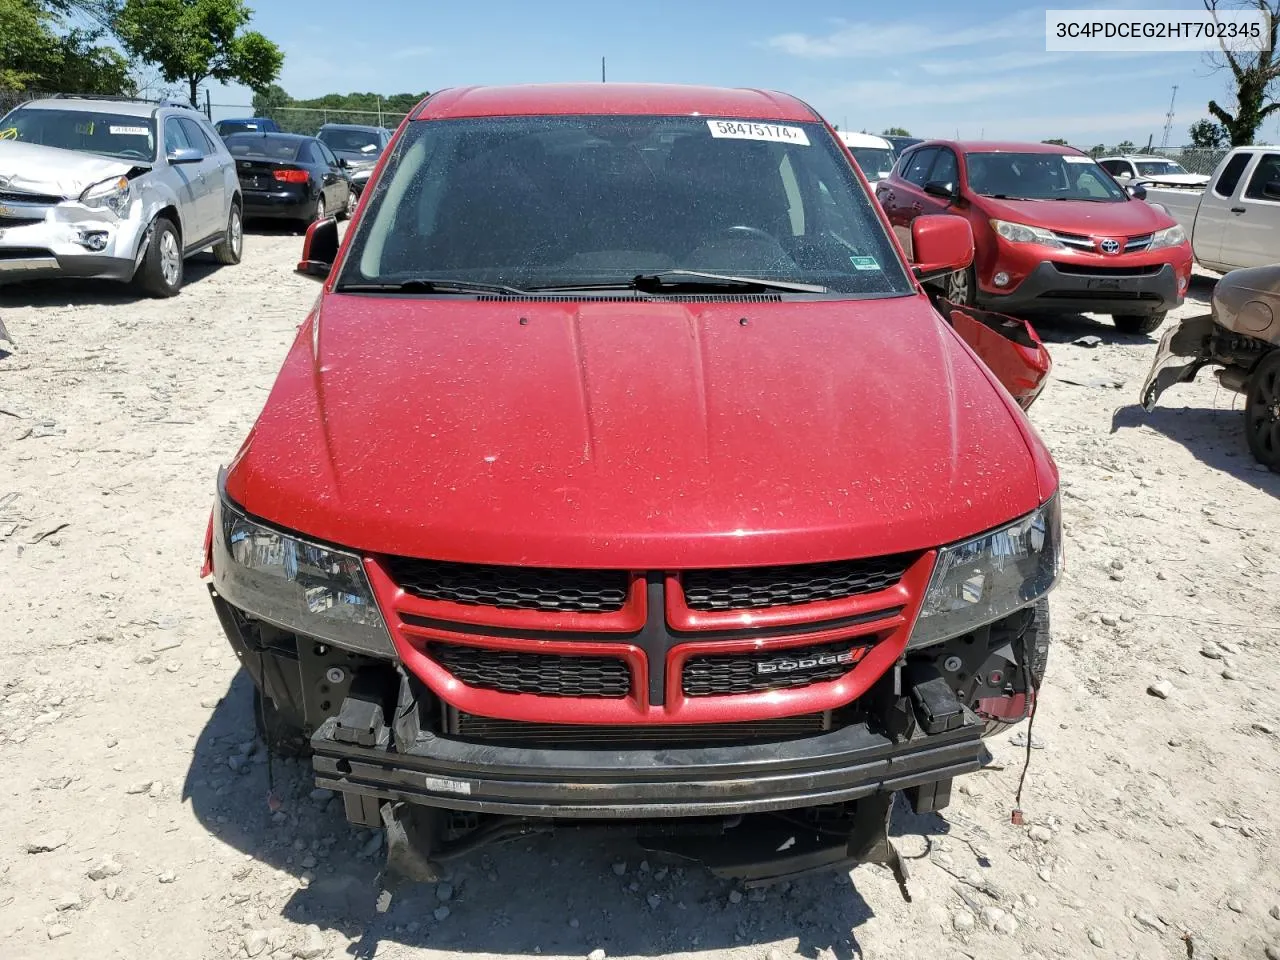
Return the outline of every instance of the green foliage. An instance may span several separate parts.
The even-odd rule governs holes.
[[[66,18],[79,8],[75,2],[38,2],[34,0],[0,0],[0,87],[13,91],[66,92],[120,94],[132,91],[128,61],[113,47],[97,44],[103,33],[99,28],[70,28]]]
[[[904,127],[892,126],[887,128],[883,131],[882,136],[896,136],[909,137],[912,135]]]
[[[1104,144],[1095,144],[1089,151],[1090,156],[1096,159],[1105,155],[1109,152]]]
[[[283,63],[284,53],[262,34],[244,29],[252,19],[252,11],[240,0],[126,0],[115,20],[115,31],[128,52],[136,58],[156,65],[167,82],[187,84],[191,102],[196,103],[200,83],[211,78],[223,82],[238,82],[255,89],[266,87],[276,79]]]
[[[1239,51],[1223,50],[1220,59],[1216,53],[1210,61],[1229,71],[1234,85],[1236,108],[1232,113],[1215,100],[1208,101],[1208,112],[1220,123],[1231,146],[1251,145],[1262,123],[1280,108],[1280,101],[1276,101],[1276,85],[1280,78],[1280,51],[1276,50],[1280,25],[1280,3],[1275,0],[1243,0],[1238,5],[1258,10],[1269,17],[1269,40],[1264,49]],[[1205,0],[1206,8],[1216,9],[1219,0]]]
[[[1221,125],[1206,118],[1194,122],[1189,128],[1188,132],[1192,146],[1204,149],[1215,149],[1223,147],[1227,144],[1229,137],[1227,130]]]
[[[1123,155],[1133,154],[1137,148],[1132,141],[1127,140],[1123,141],[1115,147],[1115,153]]]
[[[1052,145],[1069,146],[1068,142],[1064,139],[1055,138],[1043,140],[1040,143]]]
[[[273,118],[284,131],[313,135],[324,122],[377,126],[379,110],[382,117],[382,125],[393,127],[425,97],[427,93],[402,93],[384,96],[372,92],[340,94],[334,93],[315,98],[296,100],[277,84],[269,84],[256,92],[253,98],[253,114]]]

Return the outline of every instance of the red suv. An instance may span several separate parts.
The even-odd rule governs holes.
[[[1192,252],[1184,230],[1166,213],[1145,202],[1140,187],[1131,195],[1088,156],[1069,147],[1027,143],[928,141],[902,154],[889,178],[879,183],[876,194],[900,238],[906,243],[912,221],[919,216],[946,212],[966,217],[975,233],[975,263],[946,280],[946,297],[955,303],[980,305],[1003,312],[1040,311],[1109,313],[1122,332],[1146,335],[1159,327],[1168,310],[1181,304],[1191,276]]]
[[[800,100],[759,91],[597,84],[444,90],[425,99],[398,129],[340,248],[333,220],[312,225],[299,269],[325,281],[256,423],[219,482],[204,567],[222,626],[258,690],[256,717],[270,747],[311,752],[318,785],[340,792],[352,823],[386,827],[393,868],[429,879],[439,863],[485,843],[564,825],[625,824],[646,846],[700,859],[724,874],[764,881],[827,864],[894,860],[885,827],[895,790],[924,812],[946,805],[952,779],[987,762],[982,734],[1025,717],[1049,652],[1047,596],[1061,569],[1057,468],[1000,376],[1028,404],[1048,370],[1042,348],[1024,323],[962,309],[940,316],[919,281],[963,268],[973,256],[969,225],[959,217],[919,217],[910,230],[918,263],[910,267],[836,133]]]

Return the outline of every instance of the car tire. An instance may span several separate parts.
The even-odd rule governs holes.
[[[235,265],[241,262],[243,245],[243,218],[241,209],[238,203],[233,203],[229,212],[227,228],[223,240],[213,247],[212,253],[218,263],[224,265]]]
[[[975,304],[977,289],[975,269],[971,266],[948,275],[942,280],[942,297],[948,301],[963,306],[970,307]]]
[[[1133,335],[1149,335],[1158,329],[1164,322],[1167,312],[1163,311],[1147,315],[1112,315],[1113,323],[1117,330],[1123,333]]]
[[[1033,618],[1019,644],[1023,650],[1031,649],[1031,666],[1036,678],[1036,687],[1042,686],[1047,666],[1050,645],[1052,637],[1049,606],[1047,596],[1036,602],[1033,609]],[[982,736],[987,737],[999,734],[1016,726],[1023,721],[1019,720],[986,719]]]
[[[134,277],[134,283],[142,293],[155,298],[168,298],[176,295],[182,287],[184,261],[181,242],[177,228],[168,218],[158,217],[150,227],[147,248]]]
[[[337,220],[350,220],[354,213],[358,200],[358,196],[353,189],[349,189],[346,200],[342,208],[337,215]]]
[[[309,228],[311,224],[319,222],[323,220],[328,216],[324,192],[321,190],[310,218],[301,222],[301,231],[304,232]]]
[[[1273,472],[1280,473],[1280,349],[1274,349],[1265,355],[1254,370],[1247,384],[1245,405],[1246,435],[1250,451],[1258,462]]]
[[[274,701],[255,687],[253,697],[253,713],[256,733],[266,746],[269,752],[280,757],[305,757],[311,755],[310,742],[303,727],[287,714],[279,710]]]

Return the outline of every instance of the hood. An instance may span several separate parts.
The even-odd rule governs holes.
[[[1078,235],[1109,237],[1138,236],[1175,225],[1175,221],[1168,215],[1145,201],[1133,199],[1122,202],[1004,200],[982,197],[975,200],[991,217]]]
[[[5,189],[36,194],[54,195],[69,199],[79,197],[86,188],[107,179],[126,175],[140,164],[98,155],[15,141],[0,140],[0,181],[6,180]]]
[[[980,533],[1034,509],[1041,499],[1034,460],[1015,409],[923,296],[844,302],[512,302],[328,294],[300,331],[261,415],[228,472],[226,493],[249,512],[283,527],[360,550],[466,562],[655,569],[813,562],[922,549]]]
[[[344,159],[354,166],[371,167],[375,165],[380,156],[380,153],[364,153],[359,151],[341,150],[333,150],[332,152],[340,159]]]
[[[1139,176],[1131,182],[1151,185],[1169,184],[1174,185],[1201,186],[1207,184],[1210,178],[1208,175],[1189,174],[1171,174],[1155,176]]]

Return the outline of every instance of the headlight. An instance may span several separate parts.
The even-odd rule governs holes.
[[[290,536],[252,521],[220,496],[214,526],[214,577],[218,592],[231,604],[276,625],[359,652],[394,658],[395,650],[375,601],[359,556]]]
[[[1004,239],[1016,243],[1034,243],[1057,248],[1066,247],[1052,232],[1047,229],[995,219],[991,219],[990,224],[993,230]]]
[[[1185,232],[1179,224],[1159,231],[1153,235],[1153,239],[1148,249],[1151,250],[1178,246],[1185,242],[1186,238]]]
[[[1036,511],[1003,528],[941,550],[923,604],[908,645],[916,648],[955,637],[1000,619],[1046,595],[1056,582],[1062,567],[1062,543],[1059,499],[1056,495]]]
[[[110,209],[118,217],[125,218],[131,198],[131,189],[129,180],[123,176],[88,187],[80,197],[80,202],[89,207]]]

